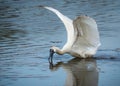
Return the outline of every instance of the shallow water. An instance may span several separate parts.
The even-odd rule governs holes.
[[[120,33],[120,24],[119,26],[120,18],[120,0],[114,0],[114,2],[111,0],[98,0],[100,1],[92,0],[62,0],[61,1],[55,0],[36,0],[32,1],[28,0],[0,0],[0,86],[44,86],[89,86],[120,86],[120,74],[119,76],[120,68],[119,70],[120,62]],[[51,12],[47,10],[36,7],[39,5],[44,5],[51,6],[57,9],[67,16],[73,19],[77,16],[82,14],[86,14],[94,18],[97,22],[99,28],[101,39],[102,46],[99,49],[95,57],[100,58],[98,59],[85,60],[75,59],[67,54],[62,56],[56,55],[54,57],[54,63],[52,68],[48,61],[49,48],[54,45],[61,48],[66,41],[66,32],[64,26],[56,15]]]

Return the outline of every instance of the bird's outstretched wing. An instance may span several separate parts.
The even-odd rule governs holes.
[[[92,47],[98,48],[100,45],[99,33],[98,30],[97,25],[94,19],[91,18],[87,16],[82,15],[84,16],[80,16],[76,18],[73,22],[74,30],[75,31],[74,34],[76,38],[75,42],[73,43],[77,43],[77,45],[77,47],[79,43],[82,47],[82,44],[84,46],[85,45],[87,47],[91,46]],[[75,45],[76,45],[76,44],[72,44]]]
[[[55,9],[51,7],[45,6],[39,6],[45,8],[51,11],[57,15],[61,20],[65,26],[66,27],[67,35],[67,41],[65,45],[64,45],[62,49],[63,51],[68,50],[69,47],[70,49],[75,39],[74,36],[74,31],[73,24],[73,20],[72,20],[66,16],[62,14],[62,13]],[[60,33],[60,35],[61,35],[61,34]]]

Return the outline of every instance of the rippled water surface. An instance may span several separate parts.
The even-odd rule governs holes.
[[[120,86],[120,47],[120,1],[118,0],[60,0],[0,0],[0,86],[58,86]],[[54,45],[61,48],[66,41],[66,32],[65,28],[63,24],[56,15],[49,11],[38,7],[36,7],[40,5],[44,5],[51,6],[57,9],[65,15],[73,19],[77,16],[84,14],[88,15],[94,18],[98,24],[101,40],[102,45],[95,56],[101,59],[91,59],[87,60],[74,58],[68,55],[61,56],[57,55],[54,56],[54,63],[52,68],[50,63],[49,65],[48,58],[49,52],[49,48]]]

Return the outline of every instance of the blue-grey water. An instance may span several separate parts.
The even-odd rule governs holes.
[[[0,0],[0,86],[120,86],[120,28],[120,0]],[[66,32],[65,28],[63,24],[56,15],[46,9],[38,8],[39,5],[44,5],[53,7],[57,9],[65,15],[73,19],[77,16],[85,14],[94,18],[97,22],[100,34],[101,40],[101,46],[95,56],[102,59],[94,59],[86,60],[82,59],[82,60],[78,59],[66,54],[61,56],[57,55],[54,56],[54,63],[52,68],[48,61],[49,51],[50,46],[57,46],[61,48],[66,41]]]

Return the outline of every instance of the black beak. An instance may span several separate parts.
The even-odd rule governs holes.
[[[48,59],[51,64],[52,62],[54,51],[53,49],[50,49],[50,54]]]

